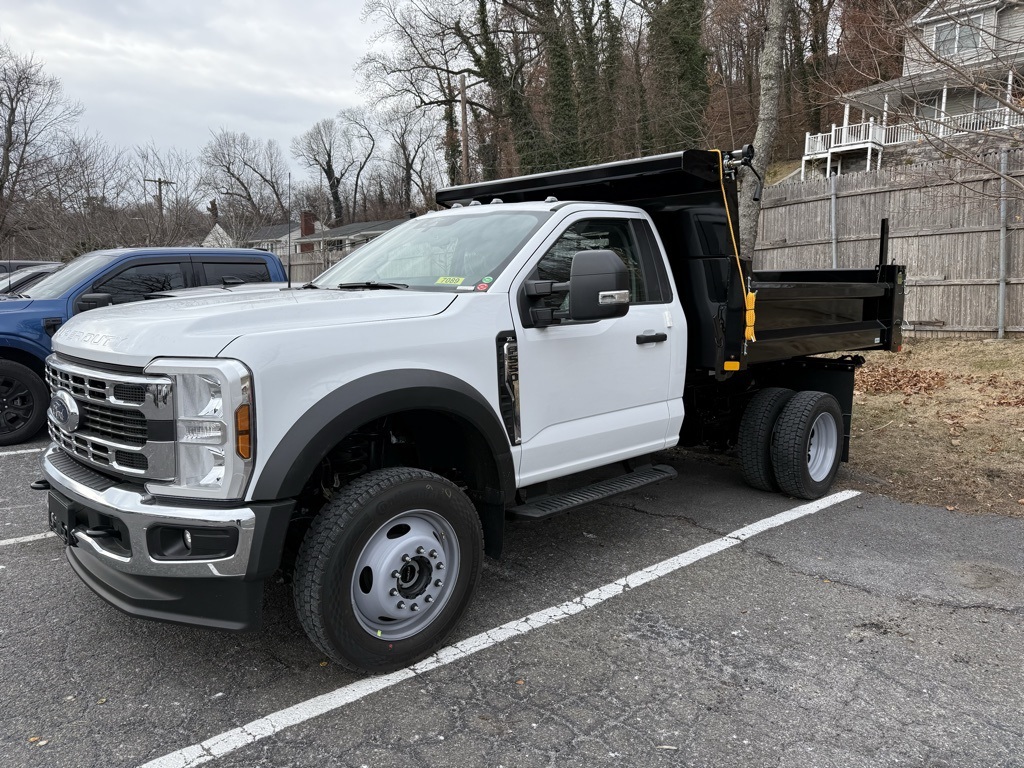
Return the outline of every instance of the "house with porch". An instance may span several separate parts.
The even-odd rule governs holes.
[[[1024,0],[935,0],[908,22],[902,77],[843,94],[844,114],[842,123],[821,134],[806,133],[800,178],[881,168],[883,156],[904,156],[915,147],[932,150],[952,142],[983,146],[1020,139],[1024,122],[1024,86]]]

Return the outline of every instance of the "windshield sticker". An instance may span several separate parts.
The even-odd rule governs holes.
[[[489,287],[490,286],[486,283],[481,282],[476,286],[476,290],[479,291],[487,291]]]
[[[457,285],[456,290],[461,291],[474,291],[476,290],[475,286],[471,286],[473,285],[468,286],[462,285],[464,286],[458,286]]]
[[[461,285],[465,281],[465,277],[459,277],[443,276],[438,278],[435,284],[442,285]]]
[[[493,277],[488,276],[483,278],[482,277],[482,282],[485,283],[489,284],[493,282]]]

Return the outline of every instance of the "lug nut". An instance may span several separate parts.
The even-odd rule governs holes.
[[[408,554],[403,554],[401,560],[406,563],[410,562],[411,558]]]
[[[410,606],[410,610],[414,612],[419,610],[419,608],[418,604],[414,603]]]
[[[424,602],[429,604],[433,602],[434,600],[433,596],[429,595],[425,595]]]
[[[432,549],[429,553],[429,557],[433,559],[437,558],[438,554],[436,549]]]
[[[389,595],[393,597],[398,595],[398,591],[395,587],[389,590]]]
[[[443,563],[439,562],[435,565],[436,569],[440,571],[444,570],[445,567]]]
[[[400,578],[400,573],[397,569],[391,572],[391,577],[396,579]]]
[[[436,587],[442,587],[444,582],[440,579],[436,579],[438,580],[435,580],[434,585]]]
[[[416,554],[422,555],[425,551],[424,547],[420,546],[416,548]]]
[[[406,606],[405,602],[403,601],[399,601],[396,606],[400,610],[405,608]]]

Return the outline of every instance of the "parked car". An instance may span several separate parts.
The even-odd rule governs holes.
[[[0,260],[0,275],[16,271],[28,267],[37,266],[41,264],[47,264],[53,262],[45,262],[34,260]]]
[[[0,278],[0,294],[17,294],[37,283],[50,274],[60,268],[62,264],[58,262],[39,262],[38,264],[3,274]]]
[[[250,282],[284,281],[288,278],[279,258],[269,252],[252,249],[162,248],[132,248],[97,251],[80,256],[27,289],[0,302],[0,445],[18,444],[33,437],[44,424],[50,399],[45,376],[44,362],[51,349],[51,337],[73,315],[101,307],[138,301],[155,292],[234,280]],[[125,326],[119,334],[100,337],[88,335],[82,340],[105,350],[115,349],[130,338],[132,328]]]

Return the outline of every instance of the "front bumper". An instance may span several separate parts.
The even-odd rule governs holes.
[[[146,618],[234,630],[258,628],[262,615],[263,581],[277,569],[294,502],[289,500],[230,508],[159,503],[140,486],[117,481],[83,466],[54,445],[43,454],[43,472],[50,484],[49,501],[50,528],[67,543],[66,556],[75,571],[89,587],[114,606],[130,614]],[[208,558],[181,551],[168,554],[154,553],[160,529],[229,532],[232,543],[230,551]]]

